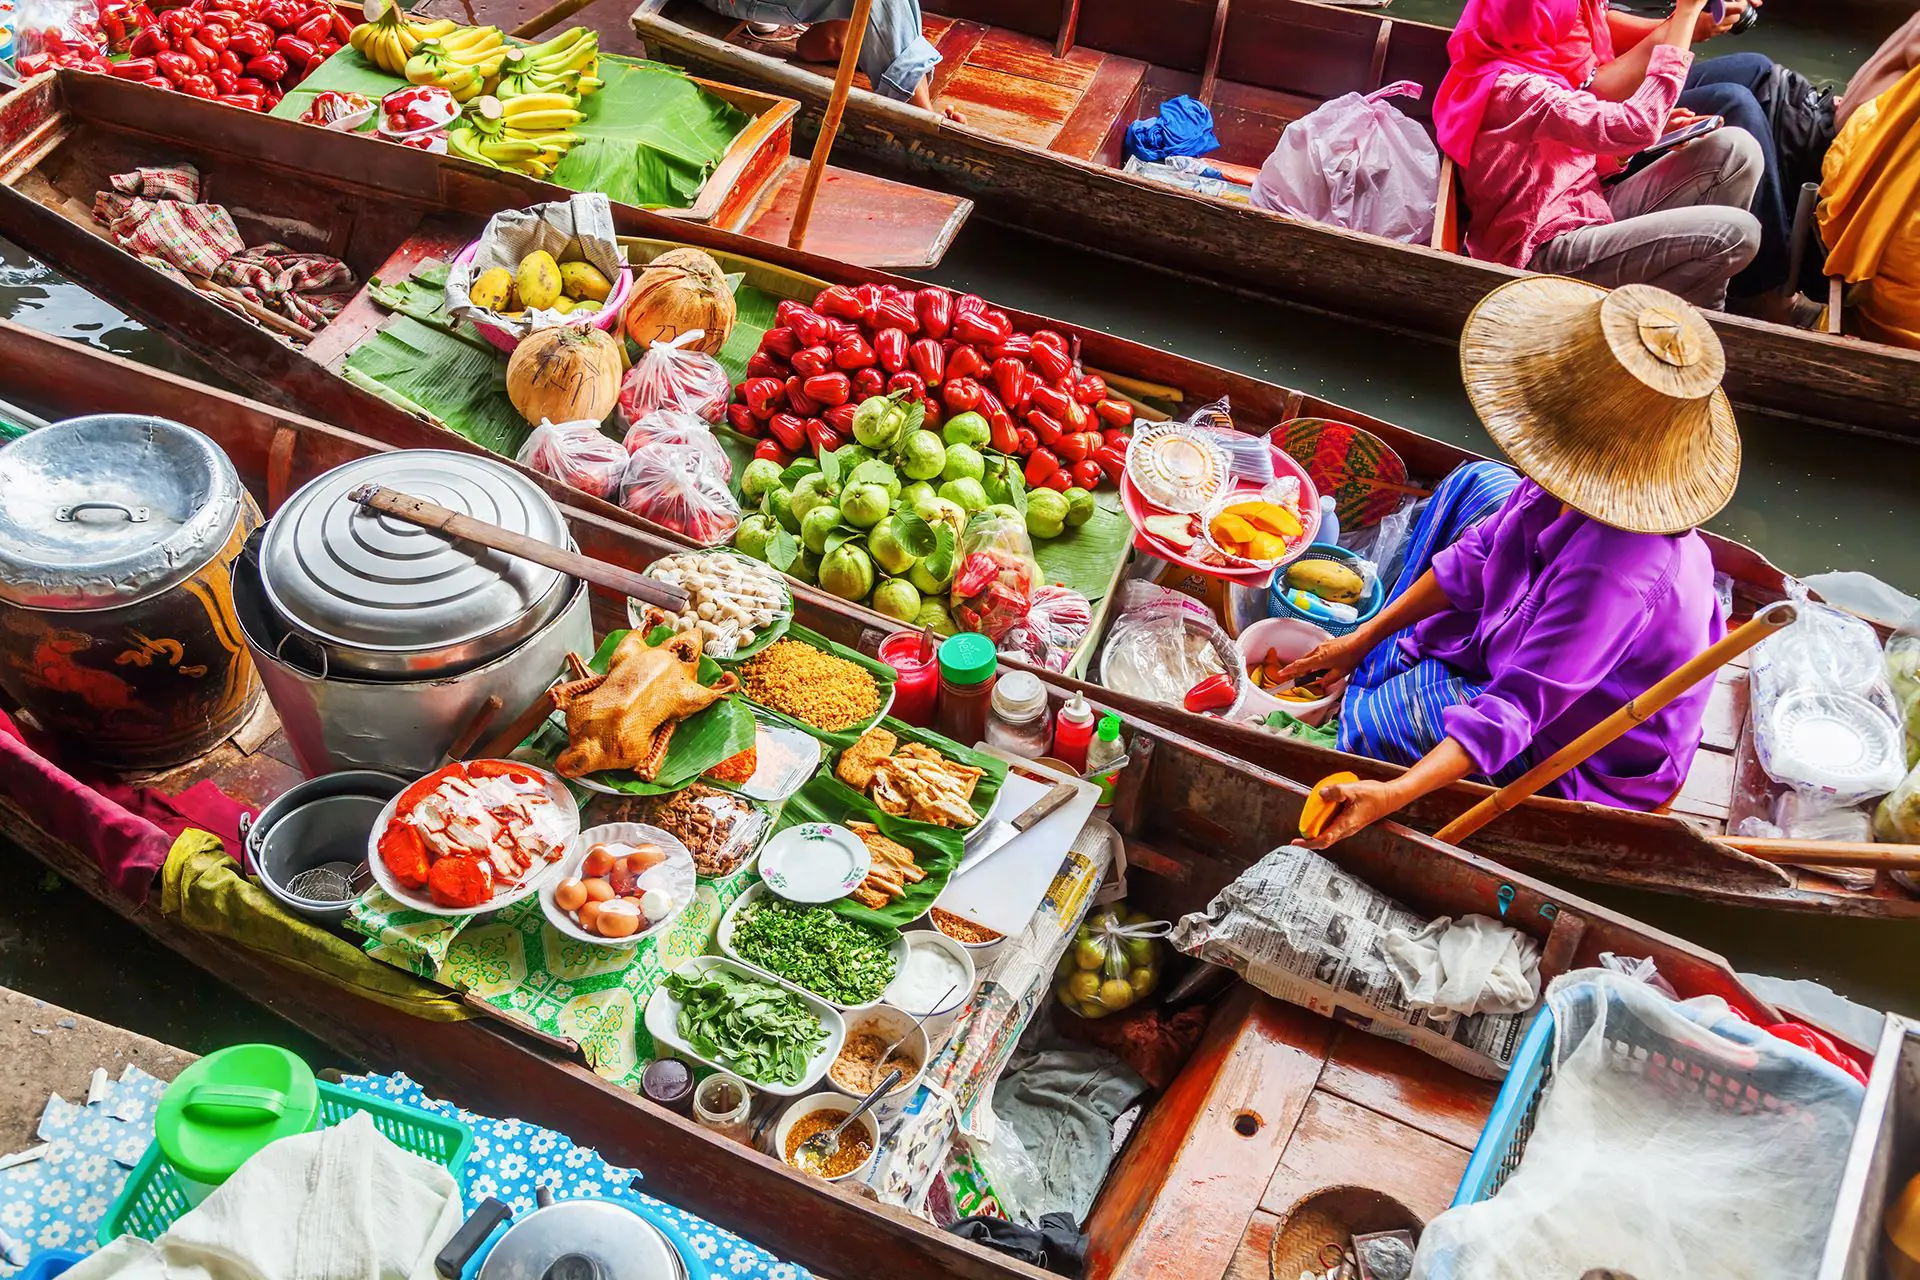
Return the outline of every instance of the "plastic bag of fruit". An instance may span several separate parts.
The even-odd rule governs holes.
[[[670,410],[690,414],[707,423],[717,423],[724,415],[732,390],[728,373],[713,355],[686,347],[704,337],[704,331],[695,329],[684,332],[670,342],[655,341],[624,376],[617,403],[624,423],[634,424],[659,411]]]
[[[1140,912],[1127,910],[1125,902],[1117,902],[1091,911],[1077,931],[1074,941],[1056,967],[1055,993],[1065,1007],[1082,1018],[1097,1019],[1130,1007],[1150,994],[1157,985],[1165,953],[1165,940],[1173,930],[1171,922],[1154,920]]]
[[[987,635],[997,641],[1026,616],[1043,579],[1022,520],[1000,515],[981,515],[968,523],[961,538],[951,596],[952,616],[961,629]]]
[[[1026,615],[1000,636],[996,646],[1000,653],[1018,657],[1051,671],[1064,672],[1092,627],[1092,609],[1090,601],[1080,593],[1064,586],[1051,585],[1042,587],[1032,595]]]
[[[696,448],[718,470],[723,482],[732,480],[732,464],[721,444],[705,421],[693,413],[671,408],[661,408],[639,417],[626,419],[629,425],[621,444],[631,454],[650,444],[674,444]]]
[[[107,43],[101,32],[99,7],[91,0],[20,0],[14,19],[14,63],[21,77],[32,76],[59,67],[108,73]]]
[[[617,497],[630,459],[622,444],[603,433],[596,422],[584,420],[555,423],[542,418],[515,456],[517,461],[593,497],[611,500]]]
[[[630,455],[622,484],[621,505],[633,513],[689,538],[700,546],[712,547],[729,541],[740,522],[741,510],[730,490],[724,472],[707,451],[697,444],[655,440],[642,445]]]

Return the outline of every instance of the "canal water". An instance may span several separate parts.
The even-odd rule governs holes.
[[[1479,451],[1495,453],[1461,393],[1453,350],[1162,274],[975,220],[930,279],[1294,387]],[[0,848],[0,982],[192,1049],[204,1050],[242,1038],[271,1036],[329,1062],[332,1055],[161,948],[74,889],[46,879],[23,851]],[[1920,595],[1920,540],[1912,536],[1920,497],[1911,480],[1920,449],[1765,416],[1742,414],[1743,468],[1738,495],[1712,527],[1754,546],[1787,571],[1803,575],[1838,568],[1861,570]],[[1607,905],[1722,953],[1743,970],[1818,980],[1867,1005],[1920,1015],[1920,930],[1911,924],[1738,911],[1663,896],[1584,890]],[[189,376],[206,377],[196,362],[99,299],[0,240],[0,316]],[[1842,81],[1878,39],[1778,20],[1768,11],[1752,34],[1711,45],[1709,53],[1754,47],[1786,59],[1813,76]],[[1451,23],[1459,0],[1396,0],[1394,15]],[[1875,7],[1857,30],[1887,31],[1906,15]]]

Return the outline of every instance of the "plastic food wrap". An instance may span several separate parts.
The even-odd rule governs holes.
[[[1416,1259],[1415,1280],[1524,1280],[1581,1276],[1596,1268],[1638,1277],[1688,1277],[1694,1280],[1815,1276],[1865,1090],[1836,1066],[1739,1019],[1715,996],[1675,1003],[1647,984],[1616,973],[1584,969],[1558,979],[1547,993],[1554,1019],[1551,1077],[1519,1164],[1495,1197],[1441,1213],[1423,1232]]]
[[[732,462],[706,422],[694,414],[674,409],[660,409],[637,419],[627,419],[629,425],[622,442],[630,455],[648,444],[669,444],[690,446],[699,450],[717,470],[723,481],[730,482],[732,478]]]
[[[1770,777],[1796,790],[1842,806],[1884,795],[1899,784],[1906,771],[1902,729],[1879,641],[1871,626],[1857,618],[1808,601],[1798,583],[1789,584],[1799,608],[1799,620],[1754,648],[1751,677],[1752,720],[1757,757]]]
[[[600,431],[598,424],[588,419],[556,424],[542,418],[515,456],[517,461],[593,497],[611,500],[617,498],[630,459],[625,447]]]
[[[1043,580],[1026,530],[1021,520],[989,515],[976,518],[968,524],[960,541],[951,595],[952,615],[961,629],[985,634],[996,641],[1024,619]]]
[[[1904,726],[1905,762],[1910,769],[1920,762],[1920,617],[1908,619],[1888,641],[1885,651],[1885,661],[1891,689]]]
[[[617,403],[624,423],[637,423],[658,411],[671,410],[692,415],[710,424],[721,420],[731,394],[731,384],[726,371],[712,354],[686,347],[705,336],[702,330],[685,331],[670,342],[653,342],[624,376]]]
[[[1895,843],[1920,843],[1920,767],[1909,773],[1895,789],[1880,801],[1873,814],[1872,833],[1874,840]]]
[[[1092,626],[1092,607],[1090,601],[1078,592],[1062,586],[1052,585],[1040,588],[1032,597],[1025,617],[1005,632],[998,641],[998,652],[1018,657],[1051,671],[1065,672]]]
[[[1076,933],[1074,944],[1060,959],[1055,971],[1055,993],[1061,1004],[1078,1016],[1096,1020],[1133,1006],[1155,990],[1164,956],[1163,939],[1173,930],[1170,922],[1152,920],[1142,913],[1126,911],[1122,902],[1093,911]]]
[[[14,63],[22,77],[33,76],[58,66],[106,73],[108,69],[107,48],[100,29],[100,10],[93,0],[20,0],[14,19]]]
[[[1121,598],[1121,616],[1112,624],[1100,656],[1099,683],[1123,693],[1173,705],[1182,705],[1189,691],[1213,676],[1224,676],[1234,685],[1234,707],[1242,700],[1249,682],[1237,646],[1201,603],[1183,594],[1137,580],[1126,583]],[[1232,706],[1221,709],[1231,716]]]
[[[728,487],[726,475],[707,451],[697,444],[657,441],[643,445],[630,456],[622,484],[620,504],[633,513],[683,535],[702,546],[715,546],[729,541],[741,518],[741,509]]]

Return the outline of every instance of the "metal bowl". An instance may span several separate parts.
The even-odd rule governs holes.
[[[342,897],[303,896],[292,888],[298,877],[333,864],[346,864],[342,876],[353,884],[355,871],[364,868],[369,835],[382,808],[407,785],[404,779],[378,771],[362,770],[330,774],[298,784],[274,800],[254,818],[241,817],[240,834],[249,865],[269,894],[292,912],[323,923],[336,924],[345,919],[358,889]]]

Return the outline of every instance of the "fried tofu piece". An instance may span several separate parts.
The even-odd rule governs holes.
[[[857,791],[866,791],[872,782],[876,765],[891,755],[898,744],[896,734],[877,726],[867,731],[855,744],[843,751],[836,768],[836,773],[840,780]]]

